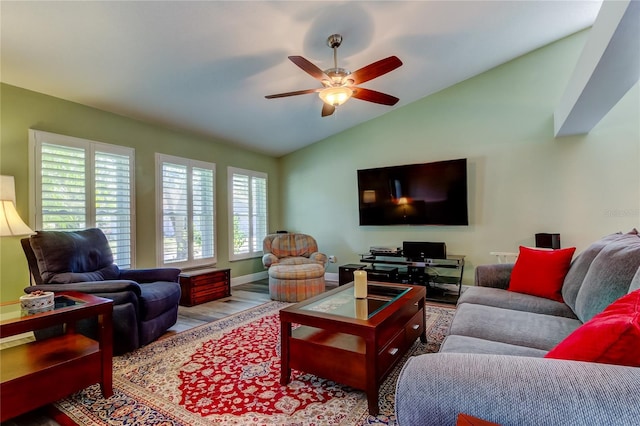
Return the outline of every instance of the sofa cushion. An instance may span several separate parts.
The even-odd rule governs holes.
[[[308,257],[313,253],[318,251],[316,240],[308,235],[302,234],[281,234],[276,236],[271,243],[271,252],[279,258],[291,256],[301,256]]]
[[[571,309],[566,304],[545,298],[538,297],[497,288],[473,286],[467,289],[463,292],[458,301],[458,305],[465,303],[470,303],[536,313],[571,318],[577,318]]]
[[[545,357],[580,361],[593,362],[640,367],[640,289],[621,297],[602,312],[580,327],[550,351]]]
[[[117,280],[120,276],[120,271],[116,264],[112,264],[98,270],[90,272],[67,272],[52,274],[49,279],[49,283],[54,283],[63,284],[85,282],[112,280]]]
[[[575,251],[575,247],[556,250],[546,250],[534,249],[520,246],[519,255],[513,268],[509,284],[508,290],[511,291],[542,297],[561,302],[563,301],[561,291],[564,280],[571,263],[572,257]]]
[[[177,307],[179,303],[181,293],[179,284],[174,282],[169,282],[160,281],[156,282],[140,284],[141,291],[141,295],[139,299],[139,317],[141,322],[155,318]]]
[[[113,264],[113,256],[107,240],[101,230],[93,228],[84,230],[70,232],[48,231],[39,231],[34,235],[30,237],[30,244],[37,262],[43,283],[48,283],[56,274],[65,273],[80,273],[96,271]]]
[[[278,262],[273,266],[285,265],[289,265],[289,266],[309,264],[316,265],[320,265],[314,261],[309,258],[301,256],[293,256],[291,257],[286,257],[280,258]]]
[[[631,282],[640,265],[640,236],[633,234],[625,234],[605,246],[595,258],[592,263],[577,294],[575,312],[580,321],[586,322],[620,297],[628,293]]]
[[[458,307],[450,328],[450,335],[461,335],[521,346],[535,348],[548,351],[583,324],[579,320],[554,316],[480,305],[465,303]]]
[[[616,233],[604,237],[593,243],[587,248],[574,258],[566,275],[562,288],[562,294],[564,302],[575,312],[575,304],[578,292],[582,284],[591,264],[595,258],[606,245],[623,237],[623,233]]]
[[[510,355],[517,356],[544,357],[548,352],[543,350],[482,339],[467,336],[451,335],[444,340],[439,352],[483,354]]]
[[[629,289],[629,293],[636,290],[640,289],[640,267],[639,267],[634,276],[630,285]]]

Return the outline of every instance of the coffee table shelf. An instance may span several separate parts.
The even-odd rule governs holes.
[[[280,310],[281,332],[281,384],[286,385],[290,382],[291,369],[307,372],[366,392],[370,415],[378,415],[378,402],[379,387],[385,378],[418,337],[426,342],[424,306],[426,292],[424,287],[385,283],[369,283],[370,300],[355,299],[353,295],[353,282],[292,306]],[[292,323],[301,325],[292,331]],[[366,306],[363,313],[360,305],[364,302]]]

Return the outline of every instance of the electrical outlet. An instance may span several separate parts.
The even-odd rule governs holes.
[[[328,257],[329,263],[336,263],[337,261],[337,260],[336,256],[332,255]]]

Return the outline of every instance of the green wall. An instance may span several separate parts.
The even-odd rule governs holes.
[[[297,177],[283,180],[283,226],[287,229],[307,232],[317,237],[320,249],[339,258],[328,270],[336,273],[338,264],[353,263],[372,246],[401,246],[403,241],[445,241],[449,253],[467,255],[464,283],[473,283],[475,265],[496,262],[490,251],[517,251],[520,244],[534,246],[534,234],[540,232],[560,232],[563,247],[574,246],[581,250],[600,236],[637,227],[640,222],[640,91],[637,83],[588,135],[553,138],[553,113],[585,43],[588,30],[550,45],[418,101],[284,157],[281,175]],[[436,161],[456,158],[468,158],[470,225],[465,227],[409,226],[359,226],[356,169]],[[343,114],[358,105],[346,103]]]
[[[449,253],[468,255],[464,283],[472,283],[474,265],[496,262],[489,251],[517,251],[519,245],[533,245],[536,232],[560,232],[564,247],[575,246],[580,250],[602,235],[639,226],[640,219],[640,89],[637,84],[588,135],[553,138],[553,114],[589,33],[585,31],[543,48],[442,91],[281,158],[280,160],[229,146],[219,141],[173,131],[11,86],[0,85],[1,109],[0,173],[16,176],[18,212],[28,218],[27,129],[32,128],[136,148],[137,266],[146,267],[155,265],[154,152],[159,152],[217,163],[219,267],[231,266],[234,278],[263,270],[259,259],[228,263],[226,165],[263,171],[269,174],[270,228],[306,232],[316,237],[322,251],[338,256],[338,263],[329,267],[328,272],[337,273],[337,265],[355,262],[371,245],[398,246],[405,240],[446,242]],[[356,169],[443,160],[466,157],[469,163],[470,226],[462,227],[395,226],[385,227],[358,227]],[[28,281],[28,272],[18,239],[2,238],[0,242],[0,285],[2,300],[17,298]]]
[[[279,159],[230,146],[219,140],[201,137],[148,124],[93,108],[8,85],[2,84],[0,88],[0,174],[15,176],[17,209],[25,221],[33,215],[29,210],[28,129],[35,129],[135,148],[136,234],[136,267],[154,267],[156,263],[155,242],[155,152],[216,163],[217,212],[217,243],[219,267],[231,267],[233,277],[264,271],[260,259],[228,262],[227,166],[231,166],[266,172],[269,179],[269,213],[270,229],[280,229],[280,205],[279,190],[280,184]],[[0,301],[12,300],[23,294],[22,289],[28,285],[28,269],[18,238],[2,237],[0,241]]]

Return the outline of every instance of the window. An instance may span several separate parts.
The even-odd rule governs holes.
[[[158,264],[182,267],[209,265],[216,263],[215,234],[215,164],[160,154],[156,154],[157,188],[157,203],[159,215],[157,221],[158,233]]]
[[[36,229],[47,230],[69,231],[97,227],[105,233],[113,253],[115,263],[122,268],[131,268],[134,263],[134,225],[135,219],[133,166],[134,168],[134,149],[35,130],[30,130],[31,157],[30,161],[33,174],[31,181],[31,198],[35,215],[34,221]]]
[[[230,260],[237,260],[255,257],[262,255],[262,242],[267,233],[268,220],[267,215],[267,175],[264,173],[228,167],[229,203],[231,210],[229,227],[230,243]]]

